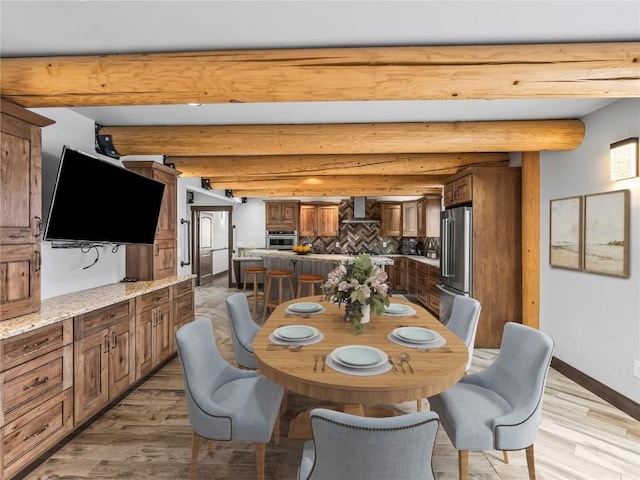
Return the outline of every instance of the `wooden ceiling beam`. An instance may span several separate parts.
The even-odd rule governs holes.
[[[382,185],[362,185],[359,187],[354,187],[347,189],[342,189],[331,186],[319,190],[298,186],[289,189],[267,188],[260,190],[246,189],[248,190],[238,189],[232,191],[234,197],[261,198],[277,197],[282,198],[329,197],[364,196],[405,196],[442,195],[442,188],[426,188],[406,186],[397,189]]]
[[[14,58],[0,58],[0,92],[2,96],[24,107],[119,106],[244,102],[284,102],[463,99],[598,98],[637,97],[640,90],[640,42],[613,42],[609,43],[590,43],[338,48],[250,50]]]
[[[530,120],[526,121],[447,122],[437,123],[392,123],[255,125],[148,126],[104,126],[99,131],[99,135],[111,138],[113,146],[120,155],[158,155],[177,156],[220,155],[226,156],[249,155],[383,154],[491,152],[563,150],[574,150],[583,140],[585,128],[581,120]]]
[[[460,168],[473,165],[487,165],[506,162],[509,158],[508,153],[478,153],[444,154],[434,153],[432,154],[417,154],[337,155],[283,155],[261,156],[210,156],[166,157],[165,163],[172,164],[181,172],[183,177],[226,177],[239,176],[244,177],[322,175],[403,175],[430,174],[451,175],[457,172]]]

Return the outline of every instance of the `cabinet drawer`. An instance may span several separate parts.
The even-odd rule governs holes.
[[[3,473],[8,478],[14,475],[63,438],[73,427],[73,398],[72,389],[68,389],[58,395],[39,405],[26,414],[2,427],[1,433],[2,449],[3,453],[2,460]]]
[[[427,306],[430,311],[437,316],[439,315],[440,302],[439,295],[437,294],[429,293]]]
[[[128,300],[120,303],[102,308],[98,310],[74,317],[74,339],[78,340],[110,326],[115,323],[123,319],[128,319],[130,315],[130,305]]]
[[[192,295],[188,295],[180,297],[176,300],[176,313],[174,323],[179,323],[191,321],[194,317],[194,301]]]
[[[7,370],[27,361],[71,343],[73,342],[72,333],[72,318],[64,321],[10,338],[0,342],[1,371]]]
[[[2,405],[3,420],[0,425],[3,425],[30,411],[39,404],[60,393],[72,385],[71,373],[72,369],[73,345],[66,346],[32,360],[0,374],[1,384],[3,394]]]
[[[170,290],[170,286],[165,288],[161,289],[142,295],[136,299],[136,313],[140,313],[151,309],[163,303],[170,301],[171,297]]]
[[[184,295],[193,291],[193,280],[189,280],[177,284],[174,286],[175,290],[175,295],[178,297]]]

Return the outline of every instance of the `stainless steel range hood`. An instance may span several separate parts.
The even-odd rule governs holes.
[[[366,217],[366,197],[353,197],[354,212],[354,216],[350,219],[346,219],[342,220],[342,223],[349,224],[355,224],[359,223],[366,224],[370,224],[379,223],[379,220],[371,219]]]

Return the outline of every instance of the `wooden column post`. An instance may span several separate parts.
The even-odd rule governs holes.
[[[539,286],[540,264],[540,152],[523,152],[522,157],[522,288],[522,324],[539,329]]]

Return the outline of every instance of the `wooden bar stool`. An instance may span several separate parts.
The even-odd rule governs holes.
[[[243,291],[248,299],[253,298],[253,315],[254,321],[257,317],[257,312],[259,299],[264,297],[264,292],[259,292],[259,276],[264,274],[267,270],[267,267],[257,266],[251,266],[245,268]],[[253,292],[247,293],[247,285],[248,281],[253,283]],[[252,276],[252,280],[248,278]]]
[[[321,295],[324,291],[323,286],[325,279],[323,275],[317,274],[300,274],[297,279],[298,283],[296,298],[299,298],[303,296],[310,296],[316,294],[316,286],[317,284],[320,288]],[[305,286],[307,287],[307,295],[303,295],[303,291]]]
[[[266,283],[264,300],[263,321],[266,321],[267,310],[270,308],[274,308],[283,302],[283,295],[285,286],[283,282],[288,281],[288,285],[291,299],[294,297],[293,271],[287,270],[273,270],[265,272]],[[277,280],[275,287],[277,290],[277,301],[271,299],[271,297],[273,286]]]

